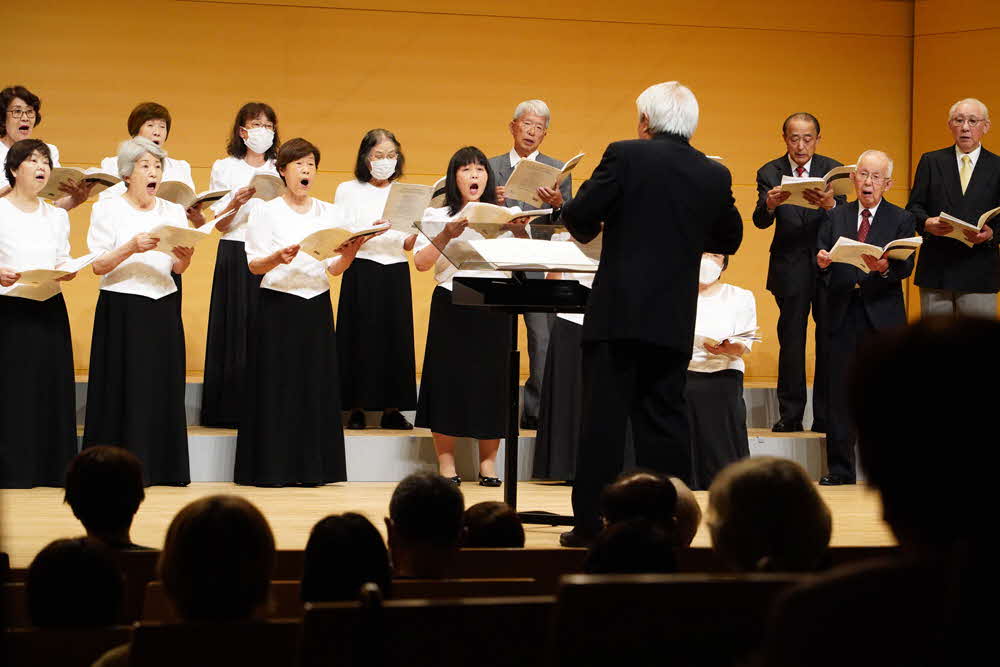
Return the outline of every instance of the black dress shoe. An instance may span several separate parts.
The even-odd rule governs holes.
[[[826,423],[821,421],[814,421],[809,431],[826,434],[828,430]]]
[[[350,413],[346,428],[354,430],[362,430],[366,428],[366,421],[364,412],[360,410],[355,410]]]
[[[803,430],[802,423],[800,422],[787,422],[780,420],[772,426],[772,432],[798,432]]]
[[[574,529],[560,534],[559,542],[561,546],[575,548],[589,548],[597,536],[578,532]]]
[[[479,485],[485,487],[497,487],[501,486],[502,482],[498,477],[493,477],[485,476],[480,473],[479,475],[478,482]]]
[[[520,428],[524,430],[537,430],[538,426],[538,418],[533,416],[523,415],[520,421]]]
[[[834,474],[830,474],[820,478],[819,485],[827,486],[850,485],[857,483],[853,478],[849,478]]]
[[[384,412],[380,421],[380,427],[384,429],[399,430],[412,430],[413,426],[398,410],[391,412]]]
[[[456,475],[447,479],[452,482],[457,486],[461,486],[462,480],[460,476]]]

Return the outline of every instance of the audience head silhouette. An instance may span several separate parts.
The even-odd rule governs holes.
[[[83,537],[70,539],[60,539],[50,543],[37,554],[28,569],[26,585],[28,612],[33,625],[40,628],[104,627],[120,623],[120,610],[123,597],[123,582],[120,570],[112,552],[99,541]]]
[[[768,571],[783,572],[815,570],[820,567],[826,555],[832,527],[830,512],[803,468],[793,461],[772,457],[757,457],[730,464],[718,474],[710,487],[707,523],[712,537],[713,547],[727,567],[740,571]]]
[[[670,477],[671,482],[675,488],[677,494],[676,517],[676,539],[678,546],[686,547],[690,545],[696,535],[702,519],[702,511],[694,494],[684,481],[676,477]]]
[[[601,512],[607,525],[611,525],[627,520],[643,518],[658,524],[669,534],[673,534],[675,527],[675,518],[678,497],[676,488],[668,476],[649,472],[635,472],[623,475],[603,490],[601,497]]]
[[[430,472],[411,474],[399,483],[390,499],[389,516],[386,521],[393,562],[397,576],[440,577],[446,574],[461,539],[464,499],[458,487],[448,479]]]
[[[388,597],[391,578],[391,571],[387,549],[381,535],[368,519],[356,513],[326,516],[314,526],[310,534],[305,551],[301,594],[303,601],[311,602],[356,600],[363,585],[369,581],[378,585],[384,597]]]
[[[591,547],[584,565],[585,572],[591,574],[618,574],[671,573],[677,571],[673,536],[666,531],[661,523],[642,518],[624,520],[610,525],[600,533]]]
[[[493,501],[484,501],[471,506],[464,512],[464,535],[463,546],[470,548],[524,548],[525,535],[522,523],[515,510],[505,502]]]
[[[275,556],[274,538],[266,520],[256,507],[241,497],[226,495],[217,495],[199,499],[181,509],[169,526],[159,564],[159,573],[166,592],[180,616],[187,621],[225,621],[251,618],[258,609],[268,601]]]
[[[82,450],[70,463],[66,473],[64,501],[70,505],[74,515],[83,525],[90,537],[100,540],[111,548],[128,548],[132,546],[129,534],[133,518],[145,497],[142,466],[139,460],[130,452],[122,448],[109,446],[94,446]]]

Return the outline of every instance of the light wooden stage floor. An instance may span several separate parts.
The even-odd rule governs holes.
[[[267,518],[275,535],[278,549],[304,549],[311,528],[319,519],[329,514],[355,511],[366,515],[385,536],[384,518],[395,483],[381,482],[346,482],[315,488],[260,488],[240,486],[230,483],[194,483],[185,488],[150,487],[134,522],[132,536],[136,543],[161,548],[168,524],[179,509],[196,498],[214,494],[233,494],[245,497],[258,506]],[[0,490],[0,549],[9,552],[13,567],[25,567],[44,545],[57,538],[81,535],[84,531],[62,500],[62,489],[39,488],[27,490]],[[894,538],[882,520],[877,494],[863,485],[834,487],[817,487],[833,513],[833,546],[876,546],[895,544]],[[570,486],[551,482],[520,482],[518,488],[518,507],[522,510],[543,510],[566,514],[571,513]],[[556,547],[562,527],[529,525],[525,527],[527,547]],[[484,500],[503,500],[502,488],[483,488],[473,482],[461,485],[467,506]],[[708,546],[711,542],[703,522],[694,541],[695,546]],[[703,511],[707,504],[707,492],[696,492]]]

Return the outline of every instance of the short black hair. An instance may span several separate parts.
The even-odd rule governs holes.
[[[495,501],[485,501],[473,505],[466,509],[463,519],[465,531],[463,546],[470,548],[523,548],[525,543],[525,532],[521,521],[515,510],[505,502]]]
[[[391,141],[395,144],[398,158],[395,171],[388,180],[393,181],[401,178],[404,172],[405,158],[400,143],[392,132],[381,128],[369,130],[363,137],[359,146],[354,172],[355,177],[359,182],[368,183],[372,177],[368,163],[368,155],[374,146],[384,139]]]
[[[94,446],[83,449],[70,463],[66,472],[64,501],[71,506],[74,515],[89,532],[97,533],[127,529],[145,497],[142,464],[136,456],[123,448],[111,446]]]
[[[34,558],[28,569],[26,584],[27,606],[32,625],[41,628],[107,627],[119,623],[123,593],[123,577],[111,551],[98,541],[84,537],[55,540],[42,549]]]
[[[242,160],[247,154],[247,147],[239,132],[248,123],[257,119],[260,115],[264,114],[274,126],[274,139],[272,145],[264,154],[266,160],[275,160],[280,143],[277,117],[273,108],[268,104],[261,102],[250,102],[243,105],[239,110],[236,115],[227,146],[227,154]]]
[[[464,507],[464,498],[459,488],[450,480],[434,473],[422,472],[409,475],[398,484],[390,499],[389,512],[395,532],[410,543],[426,543],[436,547],[447,547],[457,545],[461,536]]]
[[[130,137],[134,137],[138,136],[140,130],[147,121],[154,120],[162,120],[166,123],[167,137],[169,137],[172,124],[172,118],[167,108],[159,103],[153,102],[144,102],[139,104],[131,111],[127,121],[127,130]]]
[[[635,519],[645,519],[660,524],[664,529],[672,532],[673,521],[676,513],[677,499],[677,491],[669,476],[651,472],[633,472],[621,476],[603,490],[600,500],[602,514],[609,525]]]
[[[782,134],[783,136],[787,134],[787,124],[793,120],[801,120],[811,122],[814,126],[816,131],[816,135],[820,136],[820,124],[817,118],[813,114],[806,112],[796,112],[787,117],[782,124]]]
[[[677,571],[676,556],[674,550],[674,542],[660,524],[644,519],[633,519],[611,525],[601,532],[588,552],[584,566],[584,571],[589,574],[619,574],[672,573]]]
[[[726,254],[722,254],[723,258],[722,271],[724,271],[728,268],[729,262],[729,258],[730,256]]]
[[[9,109],[10,104],[17,98],[21,99],[29,105],[34,110],[36,114],[34,122],[34,128],[40,124],[42,117],[40,112],[41,102],[40,98],[21,85],[14,85],[3,89],[0,93],[0,110],[4,112],[4,117],[0,124],[0,137],[6,136],[6,114]]]
[[[51,168],[52,164],[52,159],[50,150],[47,144],[39,139],[31,138],[15,142],[10,148],[7,154],[3,168],[5,177],[12,187],[15,185],[16,179],[14,173],[26,159],[36,151],[40,152],[48,161]]]
[[[452,157],[447,168],[445,190],[445,203],[451,215],[457,214],[463,205],[462,196],[457,184],[457,171],[462,167],[474,164],[483,165],[488,173],[488,178],[478,202],[497,204],[495,176],[487,158],[483,152],[474,146],[467,146],[458,150]]]
[[[287,165],[311,154],[314,156],[316,169],[320,164],[320,151],[316,146],[307,140],[302,138],[293,138],[281,145],[277,152],[275,163],[275,167],[284,182],[284,176],[282,172]]]
[[[384,597],[390,597],[391,573],[388,551],[379,532],[367,518],[359,514],[349,512],[341,515],[330,515],[321,520],[313,527],[306,546],[301,591],[302,601],[309,602],[347,601],[358,599],[361,587],[366,583],[372,582],[378,585]]]

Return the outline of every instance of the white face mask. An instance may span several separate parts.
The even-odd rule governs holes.
[[[722,271],[722,267],[714,260],[706,257],[702,257],[700,265],[699,278],[699,283],[705,285],[710,285],[718,280]]]
[[[274,131],[263,127],[256,127],[254,128],[243,128],[246,132],[248,137],[244,139],[245,145],[251,150],[262,155],[273,145],[274,137]]]
[[[377,180],[388,180],[395,172],[397,164],[397,159],[392,159],[384,158],[370,161],[370,172],[373,178]]]

